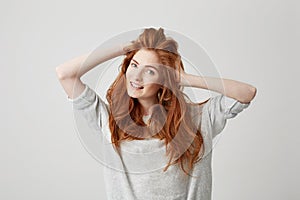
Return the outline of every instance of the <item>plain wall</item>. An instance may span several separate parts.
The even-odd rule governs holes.
[[[300,154],[298,148],[300,144],[298,114],[299,86],[299,6],[295,1],[271,0],[259,1],[255,0],[197,1],[114,1],[75,1],[65,0],[39,1],[35,0],[23,1],[14,0],[0,3],[1,19],[0,45],[1,65],[1,98],[0,183],[0,199],[16,200],[21,199],[52,199],[105,199],[104,182],[102,178],[102,165],[88,154],[77,136],[72,107],[57,78],[55,71],[56,66],[78,55],[91,51],[104,41],[122,32],[145,27],[161,27],[177,31],[189,37],[202,46],[213,60],[222,76],[251,84],[257,88],[257,94],[250,107],[234,119],[228,122],[214,151],[213,158],[213,199],[220,200],[241,199],[245,200],[260,199],[280,200],[284,199],[295,200],[300,197],[299,183]]]

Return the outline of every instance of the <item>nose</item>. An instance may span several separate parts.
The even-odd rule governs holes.
[[[134,80],[137,81],[142,82],[143,80],[143,69],[138,69],[140,70],[136,70],[134,74]]]

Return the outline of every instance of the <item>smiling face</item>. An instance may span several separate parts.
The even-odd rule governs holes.
[[[126,74],[126,82],[127,92],[130,97],[138,99],[140,103],[148,104],[153,104],[158,102],[157,95],[158,90],[162,86],[158,83],[161,83],[160,71],[159,66],[160,62],[157,54],[153,51],[148,50],[144,49],[141,49],[134,55],[127,69]]]

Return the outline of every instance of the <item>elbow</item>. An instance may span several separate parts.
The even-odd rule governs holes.
[[[245,92],[243,96],[245,97],[239,102],[244,103],[250,103],[255,97],[257,92],[257,88],[253,86],[248,86],[246,90],[245,89],[246,93]]]
[[[249,89],[249,94],[250,98],[249,96],[250,100],[249,101],[253,100],[256,95],[257,91],[257,88],[252,86],[250,86]]]
[[[59,80],[64,80],[65,79],[75,77],[67,73],[63,70],[62,66],[57,66],[55,70],[56,70],[56,74]]]
[[[251,93],[252,91],[252,99],[254,99],[254,97],[255,97],[257,92],[257,88],[252,86]]]
[[[63,79],[63,74],[61,69],[59,68],[61,67],[56,67],[55,71],[56,69],[56,74],[59,80],[60,78],[60,80]]]

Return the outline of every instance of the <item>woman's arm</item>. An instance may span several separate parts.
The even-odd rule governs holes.
[[[194,87],[211,90],[225,95],[226,96],[233,98],[237,100],[242,103],[248,103],[255,97],[256,93],[256,89],[254,86],[241,82],[233,80],[210,77],[204,77],[198,76],[191,74],[181,73],[180,85]]]
[[[56,67],[56,72],[59,80],[69,98],[75,98],[81,94],[84,91],[85,87],[80,78],[86,73],[92,69],[96,66],[102,63],[115,57],[123,55],[126,53],[123,49],[128,45],[117,45],[117,46],[105,49],[98,49],[91,54],[87,53],[80,56],[74,58]],[[72,89],[76,83],[76,87],[74,90]]]

